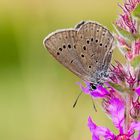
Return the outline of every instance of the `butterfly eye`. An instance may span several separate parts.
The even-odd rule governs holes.
[[[90,83],[91,90],[96,90],[96,86],[92,83]]]
[[[92,85],[92,89],[96,90],[96,86],[94,85]]]

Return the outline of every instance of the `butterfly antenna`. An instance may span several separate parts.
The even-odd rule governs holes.
[[[91,97],[92,102],[94,110],[95,110],[96,113],[97,111],[97,109],[94,102],[93,98]]]
[[[73,105],[73,107],[74,109],[76,105],[78,101],[78,100],[82,93],[82,90],[78,95]]]

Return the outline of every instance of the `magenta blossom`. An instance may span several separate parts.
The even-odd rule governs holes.
[[[137,41],[133,43],[132,48],[133,52],[132,50],[132,56],[138,56],[140,53],[140,40],[137,40]]]
[[[98,126],[93,122],[92,121],[90,117],[89,117],[88,121],[88,125],[90,130],[92,134],[92,140],[100,140],[102,138],[104,140],[139,140],[139,135],[134,138],[135,131],[140,131],[140,121],[139,123],[133,122],[130,125],[129,129],[126,132],[125,129],[125,124],[124,126],[125,120],[125,103],[123,99],[118,95],[116,91],[111,89],[112,93],[113,94],[109,94],[105,95],[105,97],[103,101],[103,106],[106,112],[110,117],[112,121],[115,126],[119,131],[119,133],[120,134],[116,135],[107,128],[99,126]]]
[[[124,123],[124,119],[125,105],[123,100],[118,94],[115,90],[113,93],[112,91],[112,94],[106,96],[103,100],[103,107],[107,114],[109,115],[112,120],[112,121],[116,127],[117,128],[120,130],[121,133],[123,130]]]
[[[117,61],[116,62],[116,66],[112,65],[112,67],[110,67],[110,72],[111,70],[110,75],[111,82],[112,82],[121,86],[123,86],[123,89],[125,84],[125,88],[135,88],[135,85],[137,77],[135,74],[135,69],[134,71],[133,67],[128,66],[124,66],[120,63]]]
[[[120,134],[116,135],[107,128],[101,126],[97,126],[92,120],[89,116],[88,122],[88,126],[90,130],[90,131],[92,134],[92,140],[140,140],[140,138],[139,134],[134,138],[134,135],[137,130],[139,132],[140,130],[140,123],[131,123],[131,125],[127,133],[123,132],[125,131],[119,131],[119,133]],[[119,129],[121,130],[121,128]]]
[[[132,102],[132,106],[130,112],[131,117],[135,120],[136,120],[140,119],[140,99],[139,101],[140,95],[140,86],[139,86],[135,89],[135,93],[137,93],[137,99],[133,99]]]
[[[108,90],[105,88],[101,86],[99,86],[94,90],[90,90],[88,86],[85,88],[83,88],[84,93],[86,91],[89,95],[90,93],[91,97],[96,98],[102,98],[103,100],[103,107],[106,112],[110,117],[117,128],[121,130],[119,131],[123,131],[120,129],[122,129],[124,121],[124,112],[125,108],[124,107],[124,102],[122,97],[121,99],[121,97],[117,91],[111,87],[108,87]]]
[[[116,25],[123,29],[124,29],[129,32],[134,33],[136,33],[136,24],[135,20],[133,20],[131,16],[128,14],[127,13],[120,15],[120,16],[116,22]]]
[[[127,60],[131,60],[140,54],[140,40],[133,41],[131,44],[126,41],[125,39],[120,36],[116,35],[117,41],[119,47],[118,47],[122,54],[127,58],[129,59]]]
[[[118,35],[116,35],[116,36],[118,47],[122,54],[127,58],[129,59],[127,60],[131,60],[140,54],[140,40],[139,39],[134,41],[132,41],[132,43],[129,42],[122,37]]]
[[[91,97],[100,98],[105,97],[105,95],[109,94],[109,91],[107,89],[100,85],[97,86],[96,89],[93,90],[90,84],[91,83],[86,82],[86,87],[83,87],[80,83],[80,86],[83,92],[87,94],[91,95]]]
[[[130,13],[135,9],[138,4],[140,4],[140,0],[127,0],[129,1],[125,1],[123,8],[123,11],[127,13],[127,12]]]
[[[130,111],[130,114],[133,119],[136,120],[140,119],[140,105],[139,96],[136,101],[132,101],[132,107]]]
[[[125,55],[126,55],[126,59],[127,58],[130,60],[132,60],[140,54],[140,40],[135,40],[137,41],[132,42],[130,49],[127,51]]]
[[[140,7],[140,0],[126,0],[123,5],[118,5],[122,8],[123,12],[124,13],[121,13],[116,21],[116,28],[118,31],[119,35],[116,35],[117,43],[118,43],[118,47],[121,51],[124,56],[129,60],[131,61],[134,58],[140,54],[140,42],[139,37],[138,37],[140,32],[139,30],[140,26],[137,19],[135,18],[134,17],[132,13],[139,5]]]
[[[140,96],[140,86],[138,86],[135,90],[138,95]]]
[[[120,62],[116,61],[116,63],[111,65],[108,70],[108,77],[104,80],[106,80],[102,85],[100,84],[95,87],[94,83],[90,83],[86,82],[86,86],[84,88],[80,83],[80,86],[83,92],[89,95],[94,99],[100,98],[102,102],[101,106],[102,106],[106,114],[112,121],[114,125],[118,130],[118,134],[115,134],[109,130],[109,129],[95,124],[89,116],[88,122],[88,126],[91,132],[92,136],[92,140],[140,140],[140,29],[140,0],[125,0],[124,4],[119,5],[123,11],[119,16],[114,27],[118,33],[114,35],[116,40],[116,45],[122,53],[125,59],[125,65]]]
[[[123,6],[119,5],[122,9],[123,11],[123,12],[119,17],[116,22],[116,25],[125,30],[134,34],[138,31],[137,30],[136,20],[132,18],[131,13],[137,6],[138,4],[139,6],[140,2],[139,0],[128,0],[127,2],[126,0]]]
[[[119,133],[120,134],[116,135],[107,128],[99,126],[98,126],[93,122],[92,121],[90,117],[89,117],[88,121],[88,125],[92,134],[92,140],[100,140],[102,137],[102,140],[140,140],[140,122],[137,122],[137,120],[140,116],[140,103],[137,99],[134,103],[134,101],[132,101],[131,106],[131,108],[128,115],[131,116],[130,120],[129,129],[126,130],[125,119],[125,110],[126,102],[124,98],[122,97],[120,92],[119,92],[108,84],[106,82],[105,87],[104,87],[100,85],[95,88],[97,89],[91,89],[91,84],[87,82],[86,83],[86,87],[84,87],[81,85],[80,85],[82,90],[87,94],[88,94],[95,99],[98,98],[104,99],[103,100],[102,105],[106,113],[112,121],[115,126],[119,131]],[[119,77],[122,73],[122,76],[126,76],[127,73],[124,74],[123,69],[123,68],[120,64],[119,66],[119,70],[116,69],[116,73],[117,72],[120,74]],[[140,95],[140,87],[138,87],[134,90],[134,94],[135,92],[137,96]],[[122,79],[121,77],[120,80]],[[138,133],[135,132],[137,131]]]

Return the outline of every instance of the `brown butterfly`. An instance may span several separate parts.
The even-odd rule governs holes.
[[[92,86],[93,85],[103,84],[104,80],[108,75],[108,70],[110,63],[112,55],[112,46],[114,39],[112,35],[109,31],[109,30],[104,27],[96,22],[92,21],[81,21],[75,28],[60,30],[56,31],[48,35],[44,40],[44,44],[45,46],[52,55],[62,64],[76,75],[82,79],[82,80],[90,82]]]

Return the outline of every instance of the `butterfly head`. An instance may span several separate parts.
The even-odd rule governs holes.
[[[92,83],[90,83],[90,89],[92,90],[96,90],[96,85],[95,85]]]

